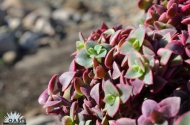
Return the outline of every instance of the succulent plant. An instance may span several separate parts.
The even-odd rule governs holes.
[[[41,94],[38,100],[41,105],[46,109],[46,113],[57,117],[61,121],[60,125],[111,125],[188,125],[190,122],[190,74],[189,76],[190,68],[190,0],[139,0],[138,4],[140,8],[145,10],[145,16],[136,27],[129,26],[125,28],[119,25],[109,28],[104,22],[100,28],[92,32],[88,38],[84,37],[80,31],[79,36],[79,41],[76,42],[76,51],[72,55],[74,58],[70,66],[68,71],[60,75],[56,74],[50,79],[47,89]],[[67,99],[64,94],[68,91],[70,95]]]

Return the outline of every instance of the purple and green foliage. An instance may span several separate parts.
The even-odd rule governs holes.
[[[140,8],[145,10],[145,16],[136,27],[129,26],[124,28],[120,25],[109,28],[104,22],[100,28],[92,32],[88,38],[84,37],[80,31],[79,36],[79,41],[76,42],[76,52],[72,54],[73,58],[69,70],[61,75],[55,74],[50,80],[47,88],[40,96],[38,101],[45,108],[48,114],[56,116],[60,121],[62,125],[149,125],[186,125],[190,124],[190,49],[190,0],[139,0],[138,4]],[[64,95],[69,93],[69,97]]]

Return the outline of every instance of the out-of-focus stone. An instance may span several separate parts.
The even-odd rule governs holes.
[[[0,33],[0,55],[4,55],[2,54],[8,51],[17,51],[17,47],[13,40],[13,38],[10,34]]]
[[[39,44],[38,46],[37,40],[39,37],[39,35],[35,33],[28,31],[24,33],[20,39],[19,42],[20,47],[29,53],[33,53],[37,51]]]
[[[48,19],[49,17],[50,19],[51,14],[51,10],[49,6],[46,6],[39,8],[32,12],[37,14],[41,17],[43,17]]]
[[[35,13],[32,12],[27,15],[26,16],[23,20],[22,23],[23,21],[23,26],[28,29],[32,29],[34,26],[36,21],[39,17],[39,15]]]
[[[8,64],[13,64],[13,63],[15,60],[17,56],[17,53],[14,51],[8,51],[4,53],[2,57],[3,61]]]
[[[55,32],[53,27],[51,25],[49,21],[50,20],[48,20],[44,18],[38,18],[36,22],[34,28],[33,26],[33,31],[42,33],[50,35],[54,35]]]
[[[10,29],[14,30],[18,29],[21,25],[21,20],[18,18],[11,18],[7,19],[8,24],[10,28]]]

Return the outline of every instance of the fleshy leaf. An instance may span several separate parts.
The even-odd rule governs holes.
[[[96,69],[96,77],[100,79],[104,78],[105,74],[106,76],[106,72],[105,69],[101,66],[97,66]]]
[[[111,35],[115,33],[114,29],[109,29],[105,31],[104,30],[104,34],[107,36],[111,34]]]
[[[74,79],[74,86],[75,90],[79,95],[83,95],[82,91],[80,90],[80,86],[81,87],[83,83],[82,79],[81,79],[77,77]]]
[[[172,55],[172,56],[169,62],[169,66],[171,67],[175,66],[179,66],[179,65],[183,64],[183,60],[181,55]]]
[[[44,90],[44,92],[39,96],[38,100],[39,104],[44,105],[48,99],[49,97],[48,93],[48,89]]]
[[[77,104],[79,104],[75,101],[76,102],[73,102],[70,108],[70,117],[72,121],[74,121],[76,109],[77,109]]]
[[[63,125],[74,125],[73,121],[72,120],[69,116],[64,116],[62,119],[62,121]]]
[[[139,94],[143,88],[144,86],[144,82],[138,79],[133,79],[135,80],[131,80],[130,82],[133,88],[132,93],[135,95]]]
[[[121,118],[116,121],[116,125],[136,125],[136,120],[135,119],[125,118]]]
[[[61,104],[61,100],[57,101],[47,101],[44,105],[43,107],[49,107],[56,106],[60,106]]]
[[[154,93],[158,93],[161,89],[162,91],[162,89],[165,85],[167,82],[166,80],[159,76],[154,76],[154,83],[153,81],[154,84],[149,86],[151,92]]]
[[[113,64],[113,69],[112,78],[115,79],[119,78],[121,74],[121,72],[117,63],[114,61]]]
[[[81,43],[82,41],[83,45],[86,41],[82,33],[80,31],[79,33],[79,39]]]
[[[155,55],[155,53],[149,48],[143,45],[142,48],[144,56],[145,55]]]
[[[112,69],[113,59],[114,61],[113,57],[113,53],[114,55],[115,48],[112,48],[108,53],[106,57],[104,62],[106,67],[109,69]]]
[[[121,47],[120,50],[121,54],[125,55],[129,53],[131,51],[135,49],[133,48],[131,43],[129,41],[125,41]]]
[[[132,87],[128,85],[122,84],[117,84],[117,88],[118,88],[120,94],[120,98],[122,103],[126,103],[130,96],[132,91]]]
[[[110,45],[113,46],[116,44],[118,44],[116,43],[120,41],[117,40],[119,35],[121,32],[121,30],[116,31],[112,36],[111,35],[109,42],[110,40]]]
[[[98,105],[100,104],[100,83],[97,84],[92,88],[90,92],[90,96],[95,100]]]
[[[142,105],[142,114],[147,117],[149,117],[152,111],[155,110],[157,110],[161,107],[157,104],[158,103],[152,100],[148,99],[144,101]]]
[[[68,87],[70,84],[72,80],[75,75],[75,72],[67,72],[63,73],[59,78],[59,81],[62,85],[62,91],[65,91]]]
[[[148,65],[146,63],[145,68],[145,73],[138,79],[141,79],[145,84],[149,85],[153,84],[153,75],[152,71]]]
[[[85,123],[85,125],[91,125],[89,124],[93,121],[91,120],[87,120]]]
[[[139,52],[135,51],[131,51],[129,54],[128,64],[130,68],[131,67],[135,64],[135,59],[140,58],[144,64],[144,58],[143,57]]]
[[[160,48],[157,52],[157,53],[160,57],[161,58],[160,61],[161,66],[162,65],[166,65],[168,62],[172,54],[172,51],[164,48]]]
[[[104,89],[105,95],[110,94],[114,95],[115,96],[119,96],[119,93],[117,89],[113,84],[114,83],[112,83],[108,80],[107,80],[104,85]]]
[[[137,38],[139,42],[139,47],[141,47],[143,43],[145,36],[145,29],[142,27],[141,27],[137,29],[134,33],[135,38]]]
[[[188,111],[188,112],[179,117],[174,124],[175,125],[187,125],[187,123],[190,123],[190,111]]]
[[[80,41],[78,41],[77,40],[76,45],[77,50],[81,50],[84,46],[84,43]]]
[[[165,117],[170,117],[168,118],[176,116],[180,108],[180,103],[181,99],[178,97],[169,97],[165,99],[160,102],[159,105],[162,107],[167,106],[167,108],[165,109],[168,109],[168,114],[165,115],[164,113]],[[162,110],[165,112],[167,110]]]
[[[160,41],[160,46],[161,48],[166,46],[167,44],[171,42],[171,35],[172,34],[168,33],[163,36],[163,37]]]
[[[110,94],[107,94],[104,99],[104,101],[106,104],[113,105],[115,102],[116,97]]]
[[[86,53],[85,49],[83,49],[79,51],[76,57],[76,62],[80,65],[86,67],[92,67],[92,65],[93,59]]]
[[[48,86],[48,93],[49,95],[53,94],[55,83],[56,85],[56,79],[58,75],[59,74],[55,74],[50,80]]]
[[[110,117],[114,117],[118,110],[119,110],[120,102],[120,98],[118,97],[117,96],[113,105],[109,105],[109,104],[106,105],[108,114]]]
[[[143,72],[139,72],[132,67],[130,67],[127,71],[127,73],[125,75],[126,78],[133,79],[141,77],[143,74]]]

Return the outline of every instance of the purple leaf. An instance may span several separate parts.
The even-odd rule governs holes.
[[[116,48],[112,48],[108,53],[105,59],[105,63],[104,61],[106,67],[109,69],[112,69],[113,60],[113,56],[115,49]]]
[[[73,59],[70,65],[69,70],[70,71],[72,72],[76,71],[76,64],[75,59]]]
[[[119,109],[120,103],[120,98],[118,97],[117,96],[113,105],[106,104],[107,108],[107,112],[109,116],[113,118]]]
[[[116,79],[120,77],[121,73],[121,72],[117,63],[114,61],[113,64],[113,68],[112,79]]]
[[[168,118],[176,116],[178,112],[180,107],[180,103],[181,99],[178,97],[169,97],[165,99],[160,102],[159,105],[164,109],[160,109],[161,112],[165,113],[165,115],[164,113],[165,117],[170,117]],[[168,109],[168,113],[167,111]]]
[[[168,18],[173,18],[171,17],[175,16],[176,12],[177,14],[178,8],[176,3],[173,3],[167,11],[166,16]]]
[[[154,76],[154,84],[149,86],[151,92],[154,93],[158,93],[161,89],[162,91],[162,89],[165,85],[167,82],[166,80],[159,76]]]
[[[155,110],[157,110],[161,107],[157,104],[158,103],[152,100],[147,99],[147,100],[144,101],[142,105],[142,113],[145,117],[149,117],[150,116],[152,111]]]
[[[111,35],[109,42],[110,40],[110,45],[113,46],[119,42],[118,39],[119,36],[121,32],[121,30],[116,31],[112,36]]]
[[[166,45],[165,48],[169,49],[170,50],[174,53],[179,55],[183,55],[184,51],[184,47],[183,46],[179,40],[173,40],[173,41]]]
[[[166,11],[166,7],[165,9],[162,5],[153,4],[155,5],[153,5],[157,13],[160,15]]]
[[[48,86],[48,93],[49,95],[53,94],[54,88],[56,83],[56,79],[58,75],[59,74],[55,74],[50,80]]]
[[[67,72],[63,73],[59,78],[59,82],[62,84],[62,91],[65,91],[69,86],[71,82],[75,75],[75,72]]]
[[[86,42],[86,41],[82,33],[80,31],[79,34],[79,40],[84,43]]]
[[[39,104],[44,105],[47,101],[49,97],[48,93],[48,89],[47,89],[39,96],[38,100]]]
[[[133,88],[132,93],[135,95],[139,94],[143,88],[144,86],[144,82],[138,79],[133,79],[135,80],[131,80],[130,82]]]
[[[97,84],[92,88],[90,92],[90,96],[95,100],[98,105],[100,104],[100,83]]]
[[[132,87],[128,85],[121,84],[117,84],[117,87],[119,91],[120,95],[121,103],[126,103],[130,96],[132,91]]]
[[[75,114],[77,107],[78,103],[76,101],[74,102],[73,102],[70,108],[70,117],[72,120],[73,121],[74,121],[75,115]]]
[[[81,85],[82,87],[83,82],[81,78],[76,77],[74,80],[74,87],[76,92],[80,95],[82,95],[83,94],[80,89]]]
[[[88,75],[89,71],[88,73],[88,70],[85,70],[83,74],[83,80],[86,84],[90,84],[91,80],[92,80]]]
[[[128,64],[128,55],[126,55],[123,60],[121,66],[122,67],[126,67]]]
[[[57,101],[48,101],[45,103],[43,107],[53,107],[51,106],[56,107],[57,107],[61,105],[61,100]]]
[[[178,13],[175,15],[175,16],[170,19],[169,19],[167,23],[172,25],[175,26],[179,25],[182,20],[182,15]]]
[[[80,87],[81,92],[87,97],[91,97],[90,96],[91,87],[87,85],[82,85],[84,86]]]
[[[99,78],[100,79],[104,78],[104,77],[106,74],[106,72],[102,66],[97,66],[96,68],[96,72],[95,77]]]
[[[135,119],[125,118],[121,118],[116,121],[116,125],[136,125],[136,120]]]
[[[188,4],[186,5],[181,8],[181,13],[186,16],[188,16],[190,13],[190,4]]]
[[[190,17],[188,17],[184,19],[180,22],[183,24],[187,24],[185,25],[190,24]]]

